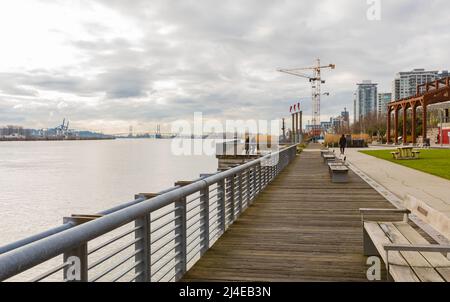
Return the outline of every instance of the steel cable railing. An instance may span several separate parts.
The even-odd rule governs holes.
[[[134,281],[139,282],[178,281],[245,210],[265,188],[296,156],[296,145],[223,172],[212,175],[181,187],[176,187],[150,199],[140,196],[134,201],[111,211],[85,223],[54,231],[48,232],[46,236],[35,237],[27,243],[22,242],[9,245],[0,256],[0,280],[5,280],[32,269],[50,260],[62,262],[30,279],[34,281],[45,281],[49,278],[53,281]]]

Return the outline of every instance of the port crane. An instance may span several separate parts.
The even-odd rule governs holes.
[[[322,79],[321,74],[322,69],[330,69],[334,70],[337,66],[333,64],[322,66],[320,59],[316,59],[316,66],[309,67],[290,69],[281,69],[277,71],[291,75],[299,77],[308,79],[311,84],[312,88],[312,128],[313,126],[312,134],[314,138],[319,137],[321,131],[320,126],[321,94],[321,84],[325,84],[325,81]],[[312,75],[304,73],[309,71],[313,71]],[[329,95],[328,92],[323,95]]]
[[[66,118],[64,118],[62,123],[61,125],[54,128],[57,134],[60,135],[66,135],[70,132],[69,128],[69,124],[70,122],[68,119],[66,124]]]

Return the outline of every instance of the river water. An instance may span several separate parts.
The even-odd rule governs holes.
[[[200,173],[211,173],[217,170],[217,161],[215,157],[203,155],[177,156],[172,152],[170,140],[135,139],[122,139],[107,141],[68,141],[46,142],[0,142],[0,246],[56,226],[62,223],[62,217],[74,214],[92,214],[131,200],[136,193],[158,192],[170,187],[178,180],[190,180],[198,178]]]

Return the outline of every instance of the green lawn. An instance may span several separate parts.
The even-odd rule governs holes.
[[[359,151],[362,153],[392,162],[401,165],[437,176],[450,180],[450,150],[420,150],[420,160],[396,160],[392,158],[391,152],[396,150],[377,150],[375,151]]]

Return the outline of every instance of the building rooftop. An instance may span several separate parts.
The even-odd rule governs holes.
[[[378,85],[378,83],[374,83],[370,80],[363,80],[362,83],[357,83],[357,85]]]

